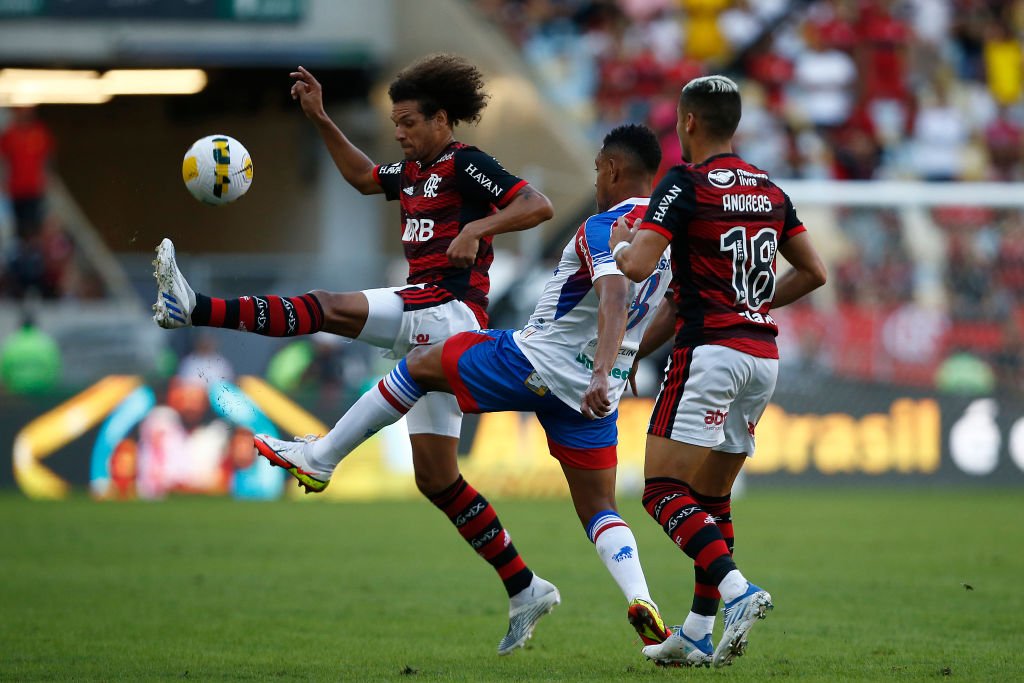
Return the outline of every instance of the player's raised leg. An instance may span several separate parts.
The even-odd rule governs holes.
[[[414,351],[409,357],[400,360],[397,366],[355,402],[324,437],[306,437],[288,441],[261,434],[254,435],[254,443],[258,453],[266,458],[273,464],[284,468],[295,477],[308,492],[318,493],[327,487],[335,469],[342,459],[368,438],[384,427],[397,421],[407,414],[426,392],[410,375],[408,361],[419,351]]]
[[[362,340],[363,327],[368,323],[368,307],[366,296],[361,292],[333,293],[319,290],[295,296],[255,295],[224,299],[205,295],[194,291],[178,267],[173,242],[165,238],[157,248],[154,275],[157,281],[157,299],[153,306],[154,320],[161,327],[171,329],[189,326],[215,327],[275,337],[289,337],[325,331]],[[366,338],[367,343],[377,346],[382,344]],[[386,345],[393,344],[393,336]]]

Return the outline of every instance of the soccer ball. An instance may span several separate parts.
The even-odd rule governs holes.
[[[220,134],[207,136],[196,141],[185,154],[182,164],[182,177],[188,191],[199,201],[213,205],[222,205],[236,200],[247,192],[251,184],[253,176],[253,166],[251,158],[244,146],[232,137]]]

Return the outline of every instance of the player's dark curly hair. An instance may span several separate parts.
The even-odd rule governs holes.
[[[661,148],[656,135],[648,126],[640,124],[624,124],[613,129],[606,135],[603,141],[602,149],[606,151],[613,149],[620,150],[632,156],[642,169],[651,174],[657,173],[662,157]]]
[[[422,115],[429,118],[441,110],[445,110],[452,127],[462,121],[474,123],[479,121],[489,95],[483,91],[484,79],[480,70],[460,56],[443,53],[436,53],[422,58],[400,71],[390,85],[388,93],[392,103],[403,101],[418,101]]]
[[[710,135],[720,140],[726,140],[734,135],[741,117],[741,99],[739,89],[736,83],[727,77],[720,75],[711,75],[693,79],[684,86],[681,92],[680,101],[684,111],[692,112],[703,124]]]

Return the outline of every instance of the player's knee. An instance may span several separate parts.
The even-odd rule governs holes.
[[[313,290],[309,292],[317,301],[320,305],[324,316],[325,326],[337,323],[339,318],[343,312],[343,302],[336,300],[339,295],[325,290]]]
[[[459,474],[457,470],[454,474],[444,469],[436,469],[417,467],[414,473],[415,483],[419,492],[427,498],[431,498],[444,491],[450,487],[458,478]]]
[[[336,320],[346,316],[350,307],[347,299],[348,293],[342,293],[332,292],[317,289],[310,292],[317,300],[320,304],[326,320]]]
[[[447,386],[441,361],[442,344],[428,346],[422,346],[412,349],[405,357],[407,367],[412,378],[423,388],[429,390],[445,390]]]
[[[333,333],[354,338],[361,332],[368,313],[368,307],[362,294],[349,292],[341,293],[322,290],[313,290],[309,293],[316,298],[323,312],[324,320],[323,330]]]

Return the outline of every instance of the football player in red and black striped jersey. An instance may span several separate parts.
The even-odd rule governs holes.
[[[165,239],[158,249],[156,269],[159,290],[154,319],[161,327],[216,326],[273,336],[290,336],[324,331],[364,341],[399,359],[415,347],[436,344],[457,333],[487,326],[488,270],[493,258],[492,236],[531,228],[553,216],[550,200],[485,153],[454,138],[456,124],[478,122],[487,100],[482,73],[465,59],[449,54],[434,54],[413,63],[398,74],[389,86],[394,134],[405,158],[393,164],[377,164],[346,137],[324,111],[321,84],[301,65],[293,74],[291,94],[317,129],[344,180],[364,194],[382,194],[401,205],[401,235],[409,267],[408,286],[339,293],[318,290],[296,297],[259,296],[225,300],[194,293],[176,266],[173,243]],[[461,477],[456,454],[462,415],[454,395],[432,392],[407,413],[416,483],[420,491],[447,515],[477,552],[495,567],[511,599],[512,624],[498,651],[504,655],[525,643],[537,618],[557,602],[557,590],[526,567],[489,503]],[[256,449],[275,464],[285,467],[309,493],[324,490],[333,471],[299,455],[294,443],[257,438]],[[366,437],[336,427],[328,437],[311,444],[315,453],[347,452],[346,443]]]
[[[635,230],[619,220],[609,241],[619,269],[636,283],[650,276],[666,246],[671,244],[674,306],[661,308],[640,349],[642,355],[674,335],[675,341],[649,428],[645,464],[644,506],[678,546],[695,560],[696,584],[691,611],[681,629],[663,643],[646,647],[648,657],[668,664],[691,648],[708,649],[719,599],[725,600],[725,631],[714,653],[714,665],[723,666],[745,650],[749,628],[771,608],[771,595],[743,578],[732,558],[731,488],[746,458],[753,455],[755,427],[773,393],[778,369],[777,328],[769,309],[789,304],[825,283],[826,271],[787,195],[763,172],[733,153],[732,140],[742,112],[737,84],[722,75],[695,78],[682,89],[677,110],[677,131],[687,163],[672,168],[657,186],[644,217]],[[775,257],[779,251],[794,268],[777,278]]]

